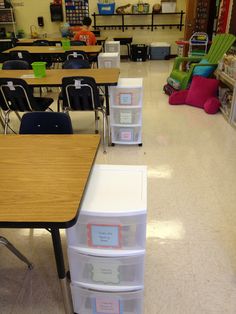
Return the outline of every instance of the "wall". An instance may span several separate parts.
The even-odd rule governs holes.
[[[117,36],[128,36],[133,37],[133,43],[143,43],[148,44],[152,42],[167,42],[171,44],[171,53],[176,53],[177,49],[177,45],[174,43],[178,39],[183,38],[183,30],[181,31],[174,27],[170,30],[169,27],[165,27],[165,30],[159,27],[153,31],[147,28],[143,29],[139,27],[135,27],[135,29],[129,28],[123,32],[118,29],[113,30],[111,29],[106,30],[102,30],[102,35],[108,36],[109,40]],[[129,24],[135,23],[142,24],[148,24],[151,20],[151,16],[132,16],[130,17],[125,17],[125,21]],[[179,19],[179,15],[170,15],[168,16],[155,16],[155,23],[178,23]],[[118,17],[99,17],[97,22],[101,24],[116,24],[121,19]],[[98,13],[97,5],[96,1],[90,0],[89,4],[90,14],[91,16],[94,12]],[[186,0],[177,0],[177,6],[176,11],[181,11],[182,9],[185,13]],[[150,3],[150,13],[154,3],[160,3],[160,0],[156,1],[154,0],[144,1]],[[116,0],[116,8],[121,5],[128,2],[122,0]],[[131,0],[127,3],[133,4],[137,4],[138,0]],[[185,20],[185,14],[184,17]]]
[[[41,35],[45,33],[56,36],[59,35],[59,30],[60,22],[51,22],[50,12],[50,8],[49,6],[52,1],[48,0],[13,0],[12,3],[14,7],[15,16],[17,25],[17,29],[23,29],[26,35],[26,36],[30,36],[30,26],[33,25],[37,26],[37,16],[44,16],[44,27],[37,27],[37,30]]]
[[[49,4],[53,1],[47,0],[12,0],[14,7],[17,24],[17,29],[23,29],[28,37],[30,34],[30,25],[37,25],[37,16],[44,16],[44,28],[38,28],[38,31],[41,35],[46,32],[48,36],[58,36],[60,24],[59,22],[51,22],[50,15]],[[146,29],[142,29],[135,27],[135,29],[130,28],[123,32],[117,29],[102,30],[102,35],[106,36],[110,39],[117,36],[133,36],[133,43],[144,43],[148,44],[152,42],[167,42],[171,43],[171,52],[176,54],[176,46],[175,41],[183,37],[183,31],[180,31],[176,28],[169,29],[167,26],[165,29],[159,28],[153,31]],[[137,17],[129,17],[131,25],[133,20],[135,23],[146,24],[150,22],[151,16],[139,16]],[[157,23],[157,18],[160,18],[160,23],[164,22],[165,23],[177,23],[178,19],[178,16],[172,16],[159,17],[155,17]],[[95,12],[98,13],[96,0],[89,0],[89,4],[90,16]],[[100,17],[98,22],[103,24],[108,23],[111,21],[115,21],[119,17]],[[181,10],[185,11],[185,6],[186,0],[177,0],[177,11]],[[116,0],[116,7],[128,2],[123,0]],[[160,4],[160,0],[157,1],[153,0],[149,0],[150,7],[152,8],[153,4],[159,2]],[[129,4],[136,4],[138,0],[130,0]]]

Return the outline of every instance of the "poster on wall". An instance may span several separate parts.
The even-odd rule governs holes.
[[[65,0],[66,21],[71,25],[69,26],[82,25],[83,18],[86,16],[89,16],[89,9],[88,0],[72,0],[74,1],[69,0]]]

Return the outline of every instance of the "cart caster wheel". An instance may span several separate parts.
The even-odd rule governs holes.
[[[113,143],[111,143],[111,146],[115,146],[115,144]]]
[[[142,147],[142,143],[141,143],[137,145],[140,147]]]

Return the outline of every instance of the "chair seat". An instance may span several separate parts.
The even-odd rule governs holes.
[[[54,100],[52,98],[40,97],[34,97],[36,105],[36,107],[32,109],[39,111],[44,111],[52,104]]]

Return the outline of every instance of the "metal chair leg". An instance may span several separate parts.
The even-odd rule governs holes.
[[[8,111],[3,114],[5,114],[4,125],[4,135],[8,134],[7,133],[8,128],[10,120],[9,118],[10,112],[11,111]]]
[[[99,121],[98,116],[98,110],[95,110],[95,133],[98,134],[99,133],[98,130],[98,119]]]
[[[22,254],[4,237],[0,236],[0,244],[2,244],[7,247],[10,251],[27,265],[29,269],[33,269],[33,264],[29,262],[29,260]]]

